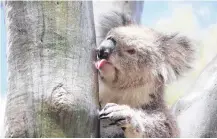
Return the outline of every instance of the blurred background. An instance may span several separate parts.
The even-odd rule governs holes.
[[[195,61],[192,66],[193,68],[182,77],[176,81],[171,84],[167,85],[166,94],[166,100],[170,106],[176,102],[178,98],[182,96],[186,93],[188,93],[188,91],[194,83],[198,76],[205,67],[217,54],[217,14],[215,14],[217,11],[217,2],[215,1],[210,2],[206,1],[196,2],[193,1],[189,2],[174,2],[168,1],[170,2],[164,1],[146,1],[144,2],[142,19],[141,20],[142,24],[150,27],[162,32],[168,33],[173,32],[178,32],[191,38],[194,42],[196,51],[197,51]]]

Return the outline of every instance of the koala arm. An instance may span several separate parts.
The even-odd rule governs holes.
[[[167,116],[163,112],[157,111],[153,111],[150,113],[148,113],[141,109],[133,109],[126,105],[120,105],[112,103],[109,103],[104,107],[100,113],[100,119],[108,119],[112,121],[113,123],[111,124],[115,124],[123,129],[125,137],[132,137],[130,138],[138,137],[142,138],[143,137],[159,137],[157,138],[165,137],[163,138],[172,137],[176,137],[175,129],[174,126],[175,122],[171,121],[170,119],[166,118]]]

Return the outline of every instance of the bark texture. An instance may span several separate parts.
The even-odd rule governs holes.
[[[217,100],[217,55],[208,65],[200,75],[189,93],[178,101],[173,108],[174,113],[177,115],[178,121],[179,126],[181,131],[181,137],[189,137],[200,138],[217,137],[217,106],[216,108]]]
[[[92,6],[92,2],[82,1],[55,1],[43,1],[39,2],[29,1],[23,1],[9,2],[5,2],[6,10],[7,38],[8,85],[6,115],[5,126],[6,130],[5,137],[98,137],[98,128],[97,111],[98,107],[97,84],[97,77],[95,69],[93,67],[93,57],[91,54],[92,49],[95,48],[95,37]]]

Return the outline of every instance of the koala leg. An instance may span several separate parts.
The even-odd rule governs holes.
[[[141,123],[139,123],[137,116],[134,110],[128,106],[126,105],[120,105],[113,103],[109,103],[100,111],[99,116],[100,119],[109,119],[112,123],[109,125],[117,125],[123,129],[125,137],[132,137],[130,138],[139,137],[144,137],[143,135],[143,131]]]

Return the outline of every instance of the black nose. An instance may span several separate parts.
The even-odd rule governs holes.
[[[102,47],[98,49],[97,50],[97,57],[100,59],[108,59],[108,58],[110,54],[111,53],[109,48]]]
[[[108,59],[108,58],[113,51],[113,50],[115,46],[115,44],[112,40],[108,39],[110,40],[105,40],[102,42],[97,50],[97,55],[98,59]]]

